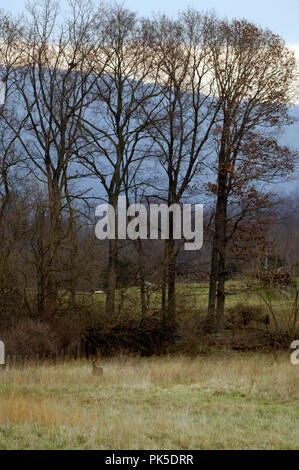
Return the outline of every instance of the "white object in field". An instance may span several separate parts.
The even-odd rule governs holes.
[[[0,105],[4,105],[5,103],[5,83],[1,81],[0,82]]]
[[[100,294],[105,292],[101,290],[100,290],[94,291],[95,294]]]
[[[1,340],[0,343],[0,366],[3,365],[5,365],[5,346],[3,342]]]

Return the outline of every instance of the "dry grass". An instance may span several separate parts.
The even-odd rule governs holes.
[[[67,449],[208,449],[266,449],[299,449],[299,368],[290,364],[288,354],[283,354],[275,362],[272,357],[255,354],[220,354],[207,357],[190,358],[186,357],[140,358],[121,357],[102,361],[104,368],[104,376],[96,377],[91,374],[91,365],[85,361],[49,366],[28,366],[23,369],[12,369],[0,372],[0,448],[5,449]]]

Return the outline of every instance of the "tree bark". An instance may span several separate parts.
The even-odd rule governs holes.
[[[209,285],[208,311],[206,320],[205,329],[206,333],[212,333],[215,329],[215,318],[216,296],[217,290],[218,268],[218,252],[216,246],[216,239],[215,241],[216,234],[214,233],[212,250],[211,259],[211,269]]]
[[[211,259],[211,268],[209,292],[209,298],[208,311],[206,321],[206,331],[211,332],[215,329],[216,332],[221,332],[224,328],[225,289],[225,281],[226,263],[225,265],[226,241],[227,211],[227,172],[225,162],[225,153],[224,150],[219,154],[219,161],[217,197],[215,216],[215,230],[213,238],[212,254]]]
[[[115,296],[116,290],[117,268],[117,240],[112,238],[109,242],[109,255],[108,268],[107,281],[106,304],[106,314],[113,320],[115,316]]]
[[[176,280],[176,259],[175,246],[175,242],[170,233],[170,238],[167,244],[168,274],[168,278],[167,282],[168,286],[167,307],[167,322],[172,325],[176,324],[175,323],[176,315],[176,288],[175,284]]]

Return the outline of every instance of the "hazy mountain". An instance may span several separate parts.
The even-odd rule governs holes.
[[[299,149],[299,103],[291,109],[291,114],[295,119],[295,123],[291,126],[286,127],[283,132],[281,138],[279,139],[280,143],[284,144],[295,149]],[[280,187],[282,191],[293,191],[297,189],[299,184],[299,161],[297,168],[293,176],[293,181],[283,182],[279,185],[275,184],[275,191]]]

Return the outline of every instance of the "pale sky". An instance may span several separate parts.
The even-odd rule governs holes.
[[[178,11],[190,6],[200,10],[207,10],[214,9],[216,13],[221,16],[236,17],[244,17],[264,27],[268,27],[276,33],[280,34],[288,44],[299,45],[299,0],[194,0],[127,0],[122,3],[132,10],[137,12],[142,15],[149,15],[153,12],[160,12],[175,16]],[[0,8],[16,13],[19,13],[24,10],[25,0],[0,0]],[[67,0],[59,0],[63,6],[67,5]]]
[[[297,58],[299,63],[299,0],[195,0],[126,0],[118,2],[141,15],[147,16],[153,13],[165,13],[170,16],[175,17],[178,11],[185,9],[189,6],[199,10],[209,10],[213,9],[220,17],[237,18],[244,18],[255,23],[260,26],[269,28],[275,33],[279,34],[296,53]],[[26,0],[0,0],[0,9],[6,10],[12,13],[21,13],[24,9]],[[284,139],[287,144],[297,146],[299,127],[297,123],[287,130]],[[67,4],[67,0],[60,0],[61,8],[66,8]],[[299,109],[297,106],[294,111],[299,119]],[[106,2],[111,4],[112,0],[106,0]],[[289,183],[288,187],[293,187]],[[94,0],[94,4],[98,1]]]
[[[282,36],[287,43],[295,52],[299,63],[299,0],[250,0],[246,1],[240,0],[125,0],[119,2],[141,15],[150,15],[153,13],[165,13],[171,16],[175,17],[178,11],[182,10],[190,6],[199,10],[209,10],[213,9],[219,16],[245,18],[254,22],[261,26],[270,28],[274,32]],[[6,10],[17,14],[24,11],[27,0],[0,0],[0,9]],[[61,8],[67,8],[68,0],[60,0]],[[109,0],[106,0],[107,3],[113,3]],[[93,0],[95,4],[98,0]]]

